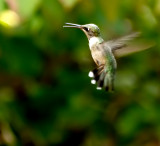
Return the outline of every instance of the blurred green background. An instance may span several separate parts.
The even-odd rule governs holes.
[[[0,145],[4,146],[160,146],[160,44],[160,0],[74,0],[0,0]],[[62,28],[65,22],[77,23],[81,24],[94,23],[100,27],[103,38],[108,39],[121,36],[136,31],[141,31],[144,38],[156,42],[156,45],[152,48],[117,60],[118,66],[116,77],[114,93],[108,93],[104,91],[97,91],[95,86],[90,84],[90,80],[87,73],[95,67],[95,65],[91,57],[88,45],[88,40],[82,31],[76,29]]]

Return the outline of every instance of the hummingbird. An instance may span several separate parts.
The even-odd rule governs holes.
[[[100,30],[98,26],[94,24],[87,24],[83,25],[70,23],[64,23],[67,24],[62,27],[65,27],[78,28],[82,30],[88,38],[90,51],[91,51],[91,55],[94,61],[97,66],[96,68],[89,72],[88,76],[91,78],[91,83],[93,84],[97,84],[97,89],[99,90],[103,88],[104,87],[106,91],[114,91],[114,85],[115,75],[117,67],[117,63],[115,58],[116,50],[122,49],[127,47],[127,43],[131,40],[139,36],[140,34],[140,32],[135,32],[117,39],[106,41],[105,42],[101,36]],[[144,47],[143,45],[143,49],[145,48],[146,50],[146,46]]]

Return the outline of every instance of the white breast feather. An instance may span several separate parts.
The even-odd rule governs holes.
[[[99,43],[99,38],[97,37],[92,37],[91,39],[90,37],[89,44],[90,50],[92,46],[98,43]]]

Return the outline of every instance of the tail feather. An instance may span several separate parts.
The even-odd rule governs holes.
[[[102,88],[104,84],[104,80],[106,72],[105,74],[104,69],[101,74],[99,76],[99,80],[97,82],[97,86]]]
[[[113,91],[113,78],[111,77],[110,76],[105,70],[104,67],[104,65],[102,65],[89,72],[89,77],[90,77],[92,78],[91,83],[93,84],[97,84],[97,89],[102,89],[104,87],[106,91]]]
[[[106,91],[113,91],[114,89],[114,83],[113,79],[115,79],[108,74],[107,73],[104,79],[104,86]]]

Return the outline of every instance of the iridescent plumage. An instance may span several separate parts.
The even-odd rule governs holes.
[[[129,41],[139,36],[140,33],[133,33],[129,35],[122,37],[118,39],[112,40],[105,42],[101,36],[100,31],[100,30],[97,25],[93,24],[88,24],[82,25],[70,23],[65,23],[68,24],[63,27],[72,27],[81,29],[86,35],[88,39],[89,43],[89,45],[92,57],[97,66],[97,68],[89,72],[89,77],[93,78],[92,79],[91,82],[92,84],[96,84],[97,82],[97,89],[101,89],[103,87],[108,91],[113,91],[114,89],[114,84],[115,74],[117,66],[116,60],[114,56],[115,53],[116,55],[116,51],[123,48],[126,48],[127,46],[128,41]],[[145,46],[145,49],[149,47],[151,46]],[[144,50],[143,46],[142,49]]]

